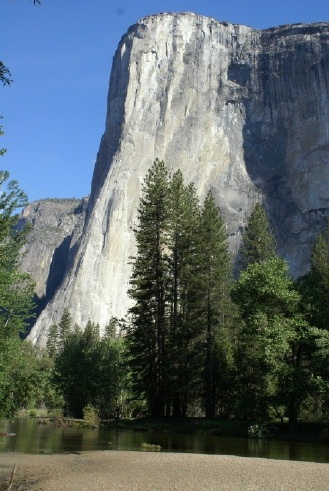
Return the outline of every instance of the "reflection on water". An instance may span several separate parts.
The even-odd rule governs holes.
[[[14,436],[0,437],[0,452],[8,452],[15,451],[27,453],[40,453],[63,452],[94,450],[140,450],[143,442],[162,446],[162,451],[171,452],[181,452],[232,455],[278,459],[323,462],[329,462],[329,445],[291,442],[282,442],[253,439],[229,438],[211,435],[189,435],[149,432],[135,432],[128,430],[116,430],[57,427],[50,425],[39,424],[37,419],[23,419],[10,422],[0,422],[0,431],[17,434]]]

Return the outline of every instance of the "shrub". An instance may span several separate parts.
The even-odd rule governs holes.
[[[273,428],[270,427],[265,424],[255,424],[248,427],[248,437],[251,438],[267,438],[271,436],[273,436]]]
[[[84,424],[88,426],[94,427],[98,427],[100,421],[98,411],[95,407],[89,404],[83,410],[83,416]]]
[[[161,446],[159,445],[144,443],[142,443],[141,446],[142,450],[145,451],[159,451],[161,450]]]

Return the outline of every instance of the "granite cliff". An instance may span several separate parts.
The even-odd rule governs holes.
[[[49,325],[59,320],[64,307],[68,307],[75,322],[82,326],[90,319],[104,326],[111,316],[125,317],[129,303],[127,291],[131,269],[128,257],[134,253],[134,239],[131,228],[134,224],[143,178],[156,157],[164,160],[171,170],[181,169],[186,180],[194,182],[201,199],[210,188],[213,192],[225,218],[231,250],[236,255],[242,232],[255,201],[263,200],[276,235],[280,254],[288,260],[293,276],[301,275],[308,269],[310,249],[316,234],[321,230],[329,215],[329,23],[282,26],[261,31],[189,13],[168,14],[147,17],[132,26],[122,38],[114,57],[110,81],[105,133],[102,137],[93,176],[91,194],[83,231],[71,265],[56,293],[41,314],[31,332],[30,340],[44,345]]]
[[[30,273],[35,283],[35,299],[37,306],[37,314],[41,311],[53,296],[71,266],[83,227],[88,201],[87,197],[82,199],[46,199],[33,202],[23,210],[18,226],[23,227],[27,222],[32,226],[25,245],[21,252],[21,266],[22,270]]]

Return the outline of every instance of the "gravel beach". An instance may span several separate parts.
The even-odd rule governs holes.
[[[36,455],[17,453],[0,453],[0,468],[10,470],[16,467],[13,490],[50,491],[159,491],[280,491],[329,491],[329,464],[273,460],[213,455],[112,451],[92,451],[79,454]]]

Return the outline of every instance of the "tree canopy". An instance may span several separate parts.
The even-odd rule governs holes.
[[[238,364],[241,386],[241,409],[244,414],[250,417],[266,418],[271,405],[280,414],[279,406],[284,406],[283,414],[287,415],[292,423],[296,423],[298,407],[306,396],[311,377],[305,357],[305,345],[310,336],[310,327],[301,312],[300,305],[300,296],[293,281],[288,274],[288,267],[284,260],[276,257],[265,261],[251,263],[241,274],[232,291],[233,300],[239,305],[244,324],[239,337]]]

